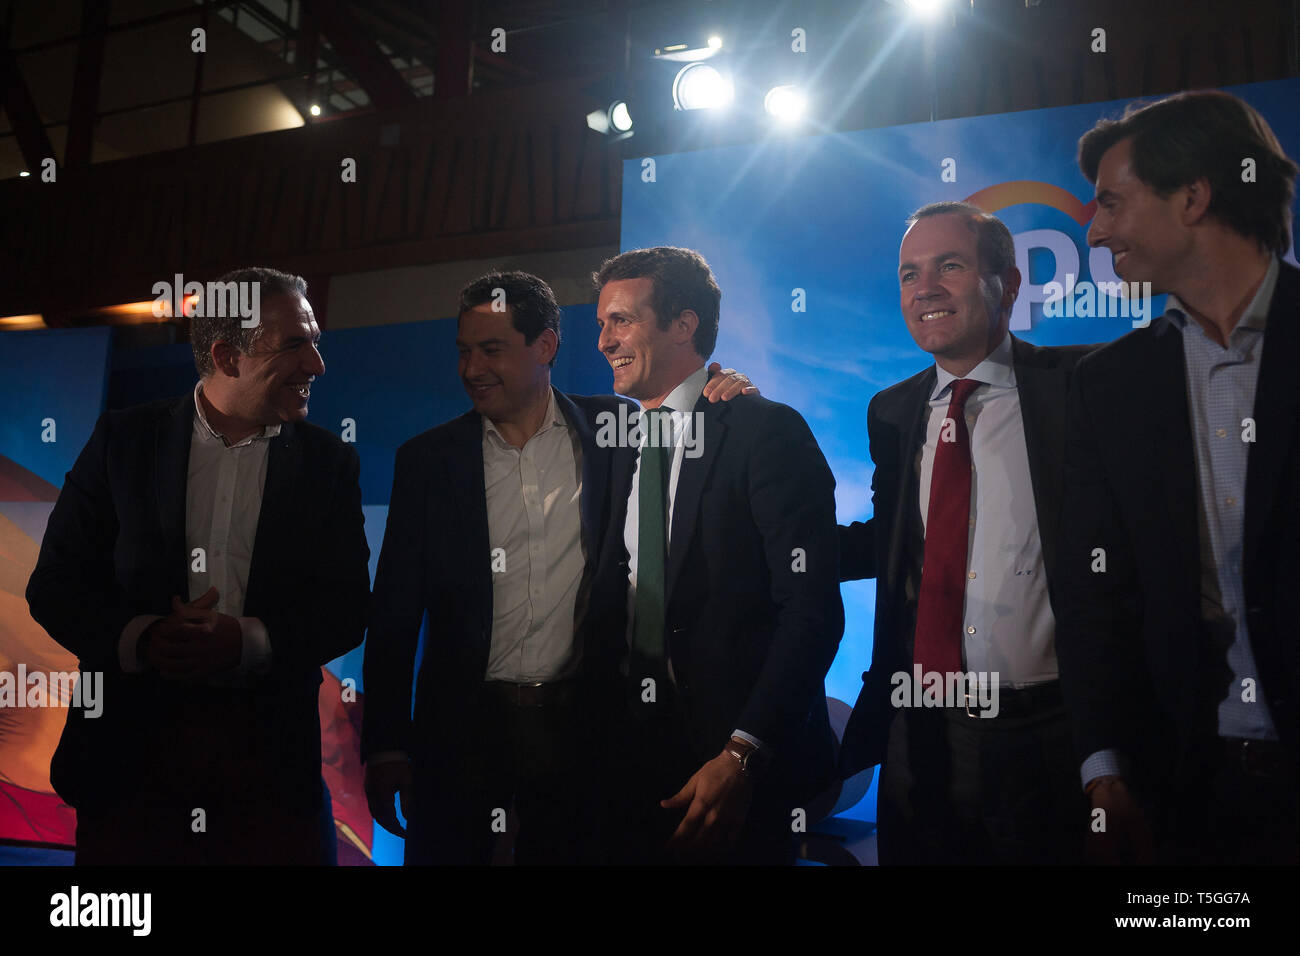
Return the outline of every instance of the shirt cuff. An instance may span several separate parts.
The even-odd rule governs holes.
[[[1091,781],[1102,776],[1126,776],[1126,761],[1118,751],[1113,749],[1103,749],[1092,754],[1083,763],[1081,769],[1082,785],[1085,789]]]
[[[118,653],[119,663],[124,673],[137,674],[144,672],[145,666],[139,661],[138,652],[139,640],[145,629],[154,622],[163,618],[159,615],[138,615],[129,621],[123,629],[119,640]]]
[[[764,743],[759,739],[741,730],[737,729],[733,731],[731,736],[738,738],[751,744],[761,751],[767,751],[768,749]]]
[[[375,753],[366,759],[365,764],[370,765],[400,762],[409,760],[408,754],[404,751],[398,750],[389,750]]]
[[[236,619],[240,626],[242,634],[241,658],[239,667],[240,671],[262,675],[270,671],[271,657],[271,648],[266,627],[260,619],[253,617],[240,617]]]

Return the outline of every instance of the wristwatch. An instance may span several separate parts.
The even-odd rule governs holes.
[[[768,764],[767,756],[764,751],[749,742],[736,737],[730,737],[725,750],[738,761],[741,770],[744,775],[752,780],[758,779],[766,771]]]

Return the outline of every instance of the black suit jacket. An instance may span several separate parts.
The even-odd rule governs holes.
[[[80,808],[125,799],[171,703],[187,689],[152,672],[125,674],[119,665],[118,648],[122,628],[137,614],[169,615],[173,594],[189,601],[186,540],[186,489],[194,406],[193,394],[103,414],[68,476],[50,518],[26,593],[32,616],[60,644],[78,656],[81,670],[103,672],[103,713],[94,719],[73,708],[51,765],[51,783],[68,804]],[[317,698],[323,665],[361,643],[369,595],[368,556],[360,501],[358,456],[337,437],[315,425],[285,424],[271,446],[243,613],[265,623],[271,647],[271,670],[243,692],[281,758],[277,778],[267,781],[267,792],[319,805],[321,748]]]
[[[937,378],[933,365],[918,374],[875,395],[868,408],[869,452],[874,463],[872,519],[840,528],[842,580],[876,577],[877,585],[872,667],[863,674],[864,685],[845,731],[839,767],[844,778],[883,761],[890,725],[896,710],[890,705],[891,674],[911,671],[916,597],[920,589],[919,567],[924,545],[920,515],[918,457],[925,440],[928,403]],[[1012,336],[1012,357],[1023,422],[1038,524],[1049,587],[1056,576],[1059,514],[1062,495],[1066,402],[1070,377],[1080,358],[1096,346],[1038,347]]]
[[[397,452],[387,525],[376,577],[372,619],[365,650],[364,673],[366,696],[362,749],[364,758],[378,752],[400,750],[428,766],[455,768],[470,741],[463,724],[484,684],[490,650],[493,615],[492,575],[483,463],[481,416],[473,410],[404,442]],[[581,531],[589,575],[593,568],[606,508],[611,449],[596,445],[597,416],[602,412],[617,413],[619,398],[568,396],[556,391],[556,400],[567,421],[578,431],[582,449]],[[411,701],[417,642],[426,613],[429,624],[415,692],[414,720]]]
[[[796,411],[756,395],[713,404],[701,397],[694,410],[703,416],[702,455],[683,458],[675,495],[666,570],[666,636],[694,754],[700,765],[719,754],[736,728],[752,734],[770,747],[774,761],[755,791],[754,808],[780,809],[817,793],[832,776],[834,743],[825,703],[824,676],[834,658],[843,629],[843,608],[839,590],[833,477],[811,431]],[[614,675],[627,652],[628,555],[623,541],[636,449],[620,449],[615,458],[611,492],[612,506],[592,601],[593,644],[599,647],[605,672]],[[621,694],[614,706],[627,707]]]
[[[1178,327],[1163,316],[1147,328],[1130,333],[1080,362],[1071,396],[1060,570],[1057,592],[1058,642],[1064,690],[1081,756],[1112,747],[1132,758],[1134,779],[1157,802],[1185,783],[1184,773],[1217,737],[1217,707],[1231,679],[1221,647],[1214,647],[1201,628],[1198,470],[1191,429],[1182,338]],[[1258,667],[1260,693],[1268,703],[1281,741],[1295,753],[1300,745],[1300,621],[1300,398],[1293,364],[1300,351],[1300,270],[1282,263],[1267,321],[1254,408],[1256,436],[1248,451],[1242,566],[1249,637]],[[1094,548],[1105,549],[1106,573],[1093,572]]]

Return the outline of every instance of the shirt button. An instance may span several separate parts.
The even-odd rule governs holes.
[[[973,626],[967,626],[967,633],[972,635],[976,633],[976,628]]]
[[[1220,428],[1216,430],[1216,435],[1221,438],[1226,437],[1227,432],[1225,428]]]
[[[1236,500],[1235,497],[1230,496],[1225,499],[1225,504],[1232,506],[1236,504]]]
[[[975,523],[975,519],[973,517],[969,519],[968,523],[969,527],[974,527]]]
[[[971,571],[969,572],[968,573],[968,578],[972,580],[976,579],[976,572],[972,571]]]

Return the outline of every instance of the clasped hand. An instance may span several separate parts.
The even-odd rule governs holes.
[[[172,597],[172,612],[149,626],[145,631],[144,662],[169,680],[196,680],[238,668],[242,651],[242,630],[237,619],[214,610],[219,596],[215,587],[211,587],[205,594],[188,603],[182,603],[177,595]]]

